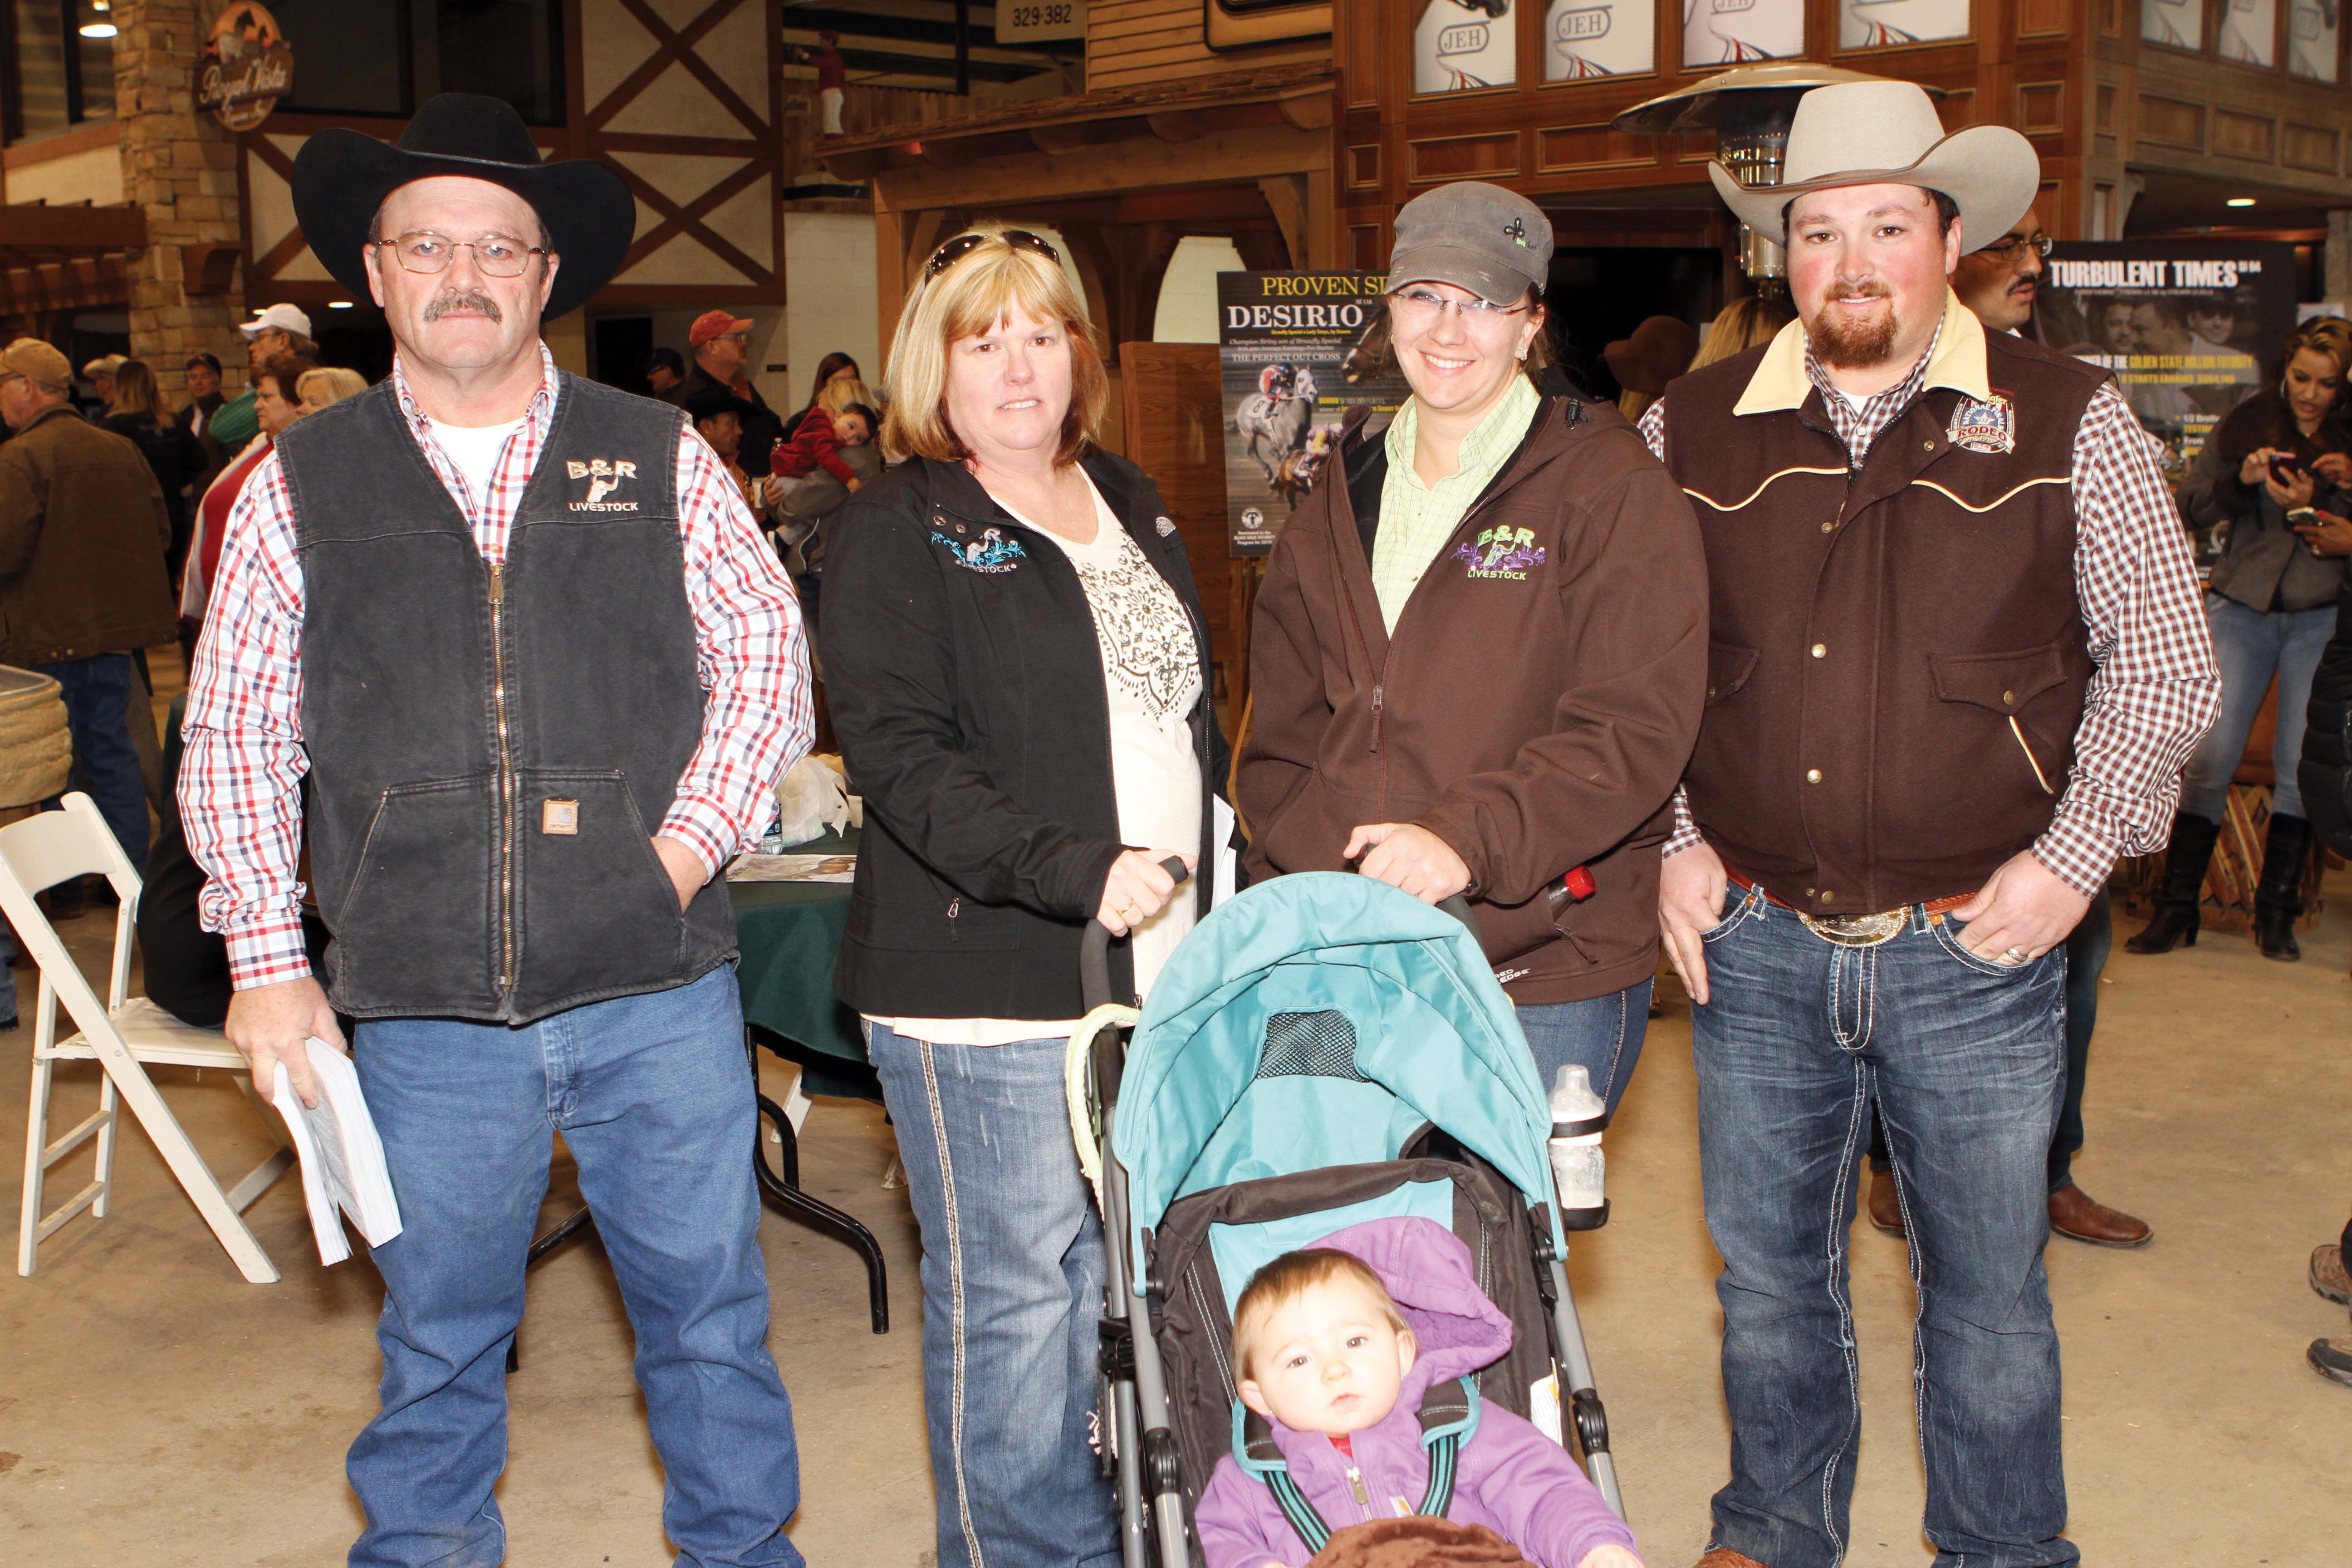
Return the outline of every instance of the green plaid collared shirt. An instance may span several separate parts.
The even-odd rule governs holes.
[[[1467,510],[1517,447],[1542,401],[1528,376],[1515,374],[1501,398],[1459,446],[1456,471],[1433,484],[1425,484],[1413,468],[1419,403],[1408,397],[1384,436],[1390,470],[1383,489],[1370,573],[1386,628],[1392,636],[1405,603]]]

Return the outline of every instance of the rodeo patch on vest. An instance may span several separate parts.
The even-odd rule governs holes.
[[[623,483],[637,479],[637,467],[634,461],[596,458],[585,461],[567,459],[564,472],[571,480],[589,480],[584,499],[570,500],[568,510],[574,512],[634,512],[640,509],[635,500],[621,500],[610,499]]]
[[[1018,541],[1006,537],[1000,528],[989,527],[975,540],[959,541],[935,531],[930,533],[930,542],[945,548],[955,563],[967,570],[988,574],[1000,574],[1013,572],[1027,555]]]
[[[2004,455],[2014,450],[2014,403],[2007,394],[1994,388],[1987,400],[1964,399],[1954,414],[1948,432],[1949,441],[1964,449],[1983,454]]]
[[[1546,560],[1546,549],[1534,543],[1535,535],[1531,530],[1503,525],[1482,531],[1473,542],[1462,543],[1454,552],[1454,558],[1465,563],[1469,580],[1526,581],[1529,571]]]

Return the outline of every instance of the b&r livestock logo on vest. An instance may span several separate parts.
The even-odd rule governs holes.
[[[1525,582],[1531,569],[1546,561],[1546,550],[1533,542],[1535,536],[1532,530],[1500,525],[1480,531],[1475,542],[1459,545],[1453,555],[1466,563],[1468,579]]]
[[[585,499],[570,501],[568,509],[574,512],[633,512],[639,510],[638,501],[606,500],[624,481],[636,479],[636,466],[633,461],[596,458],[585,461],[567,460],[565,468],[568,478],[590,480]]]

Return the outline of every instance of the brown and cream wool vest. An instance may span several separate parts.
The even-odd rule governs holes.
[[[1706,544],[1711,599],[1708,701],[1685,782],[1696,821],[1727,864],[1797,909],[1819,915],[1876,911],[1969,891],[2047,829],[2067,780],[2092,666],[2075,589],[2072,457],[2078,425],[2105,373],[2007,334],[1991,334],[1951,299],[1918,397],[1881,432],[1856,468],[1805,372],[1801,323],[1765,346],[1677,379],[1665,401],[1665,464],[1693,500]]]

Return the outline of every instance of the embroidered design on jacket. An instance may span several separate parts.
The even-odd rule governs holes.
[[[1526,581],[1529,571],[1546,560],[1546,550],[1533,542],[1535,536],[1531,530],[1501,525],[1480,531],[1474,542],[1457,546],[1453,557],[1465,563],[1469,579]]]
[[[1014,571],[1026,554],[1018,542],[1005,537],[1000,528],[989,527],[974,541],[960,542],[934,530],[929,536],[933,543],[946,547],[955,563],[970,571],[999,575]]]

